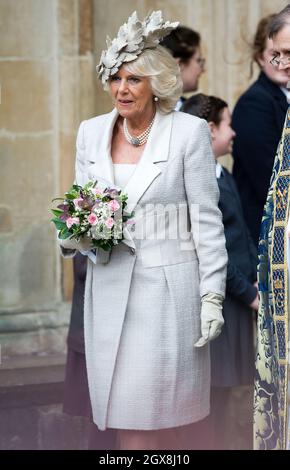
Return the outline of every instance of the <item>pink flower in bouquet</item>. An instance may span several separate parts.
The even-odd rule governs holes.
[[[81,209],[83,204],[83,199],[81,198],[76,198],[78,199],[74,199],[73,202],[76,210],[77,209]]]
[[[113,218],[109,218],[105,221],[105,225],[109,228],[111,229],[113,227],[114,223],[114,222]]]
[[[80,221],[78,217],[70,217],[66,220],[66,224],[68,228],[71,228],[73,224],[78,225],[80,224]]]
[[[98,221],[98,218],[96,214],[92,213],[88,216],[88,218],[87,219],[90,224],[92,225],[96,225]]]
[[[93,188],[92,187],[91,192],[96,195],[97,194],[101,194],[103,193],[103,189],[99,187],[95,187],[97,188]]]
[[[115,212],[116,211],[120,208],[120,205],[117,200],[111,200],[108,204],[109,208],[113,211]]]

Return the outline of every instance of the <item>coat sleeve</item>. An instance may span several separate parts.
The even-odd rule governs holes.
[[[269,97],[257,91],[257,93],[248,93],[241,98],[234,110],[232,120],[232,126],[236,133],[236,138],[234,139],[233,150],[234,165],[236,164],[242,167],[249,184],[252,188],[257,200],[262,204],[265,202],[271,177],[275,154],[279,139],[277,136],[280,132],[277,126],[274,107]]]
[[[84,126],[86,121],[82,121],[79,127],[76,142],[76,148],[75,171],[75,183],[82,185],[84,184],[84,179],[85,159],[84,157],[85,151]],[[78,243],[72,240],[70,245],[70,241],[66,240],[62,240],[58,238],[58,242],[62,256],[65,258],[71,258],[75,256],[77,250],[72,247]]]
[[[227,275],[226,292],[234,297],[248,306],[252,303],[255,298],[257,294],[257,288],[252,285],[247,279],[241,271],[229,260],[227,268]]]
[[[225,244],[225,239],[221,213],[218,207],[219,193],[215,171],[215,163],[212,151],[210,135],[207,122],[203,120],[199,120],[195,131],[191,129],[186,151],[184,163],[184,175],[185,187],[191,220],[191,230],[199,262],[200,290],[201,297],[209,293],[215,293],[224,296],[225,294],[227,255]]]

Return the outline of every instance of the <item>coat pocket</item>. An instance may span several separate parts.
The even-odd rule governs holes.
[[[170,297],[179,320],[183,322],[188,328],[192,329],[192,334],[193,342],[199,338],[200,334],[200,322],[201,300],[200,293],[198,263],[195,261],[185,263],[181,263],[177,265],[171,265],[163,266],[163,269],[168,287]]]
[[[182,245],[183,242],[179,240],[167,240],[160,243],[153,242],[144,244],[138,249],[137,247],[137,255],[142,264],[142,266],[148,268],[152,267],[176,265],[186,263],[194,262],[198,265],[197,253],[193,246],[189,246]],[[185,246],[185,250],[183,247]]]

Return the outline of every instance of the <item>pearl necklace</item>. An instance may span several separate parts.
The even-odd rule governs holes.
[[[154,116],[148,127],[138,136],[131,136],[128,130],[126,117],[125,119],[124,117],[123,123],[123,127],[124,135],[126,139],[131,145],[136,146],[140,146],[147,142],[150,132],[154,122],[155,116],[154,114]]]

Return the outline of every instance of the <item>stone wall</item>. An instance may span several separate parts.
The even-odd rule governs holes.
[[[55,232],[49,221],[50,215],[51,199],[62,194],[72,182],[75,153],[75,135],[80,121],[95,114],[95,90],[92,51],[92,0],[0,0],[0,65],[1,87],[0,128],[1,149],[0,252],[1,265],[0,276],[0,341],[3,361],[11,356],[34,353],[39,355],[65,351],[65,339],[69,310],[63,301],[70,298],[71,284],[71,262],[61,262],[56,242]]]

